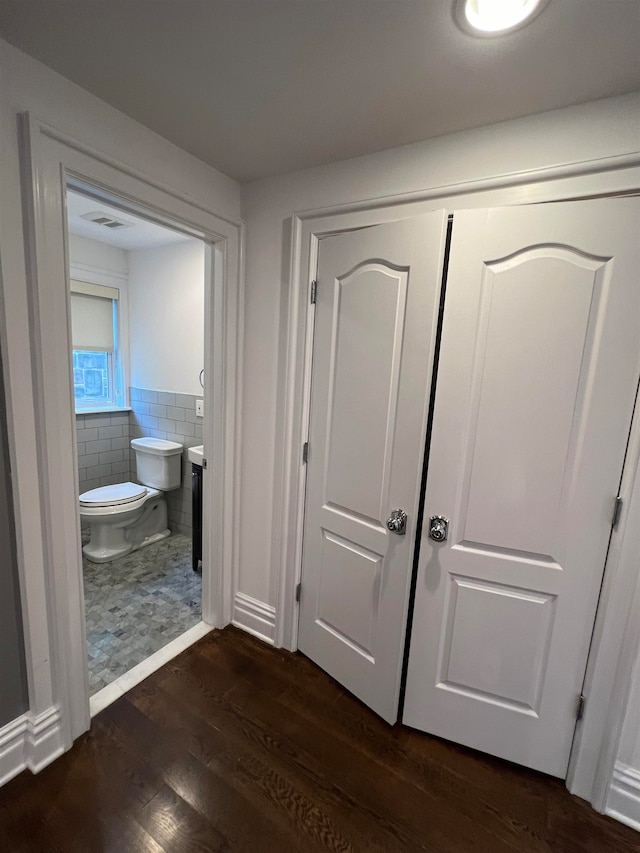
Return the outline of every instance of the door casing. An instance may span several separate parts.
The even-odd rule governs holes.
[[[288,303],[286,378],[277,407],[284,412],[281,443],[277,449],[276,470],[282,472],[274,490],[274,504],[282,514],[274,529],[271,563],[282,567],[279,579],[275,645],[297,650],[297,618],[296,587],[300,580],[304,512],[305,472],[301,463],[301,446],[308,434],[313,318],[308,300],[309,288],[317,262],[318,243],[323,236],[405,218],[443,207],[453,214],[458,209],[602,198],[640,192],[640,153],[625,156],[568,164],[368,201],[356,201],[351,204],[300,212],[292,216],[290,284]],[[618,527],[612,537],[585,681],[588,699],[582,721],[575,738],[566,784],[570,792],[589,800],[596,809],[604,812],[622,724],[619,708],[628,695],[633,662],[640,646],[640,624],[627,626],[631,601],[640,591],[634,560],[624,544],[627,517],[624,510]],[[636,408],[620,493],[628,506],[633,493],[640,491],[640,414]]]
[[[86,146],[69,136],[24,114],[21,119],[28,270],[30,318],[36,344],[33,361],[37,392],[36,421],[40,475],[40,507],[46,533],[44,567],[21,566],[25,640],[31,714],[51,720],[51,739],[48,760],[70,747],[74,739],[89,727],[89,704],[77,493],[77,462],[73,416],[73,397],[68,356],[70,340],[65,222],[65,195],[67,186],[91,190],[95,196],[204,240],[210,246],[205,271],[205,358],[214,368],[205,372],[206,407],[205,441],[210,468],[218,474],[204,486],[212,522],[205,533],[204,556],[210,570],[203,576],[203,622],[219,628],[231,622],[232,596],[237,569],[239,448],[236,438],[239,423],[241,322],[244,224],[199,206],[181,193]]]

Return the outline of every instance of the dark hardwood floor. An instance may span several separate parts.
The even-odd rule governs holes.
[[[365,851],[371,853],[426,850],[442,853],[490,853],[542,851],[587,853],[640,851],[640,834],[596,813],[584,802],[569,795],[561,782],[400,727],[388,727],[304,657],[272,649],[233,628],[209,635],[95,718],[90,732],[78,740],[73,749],[36,777],[25,772],[0,790],[0,850],[15,853],[98,853],[218,851]]]

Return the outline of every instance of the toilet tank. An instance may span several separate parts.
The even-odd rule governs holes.
[[[143,485],[165,491],[177,488],[181,485],[181,456],[183,449],[183,445],[176,442],[154,438],[138,438],[131,440],[131,446],[134,450],[136,455],[136,467],[138,480]]]

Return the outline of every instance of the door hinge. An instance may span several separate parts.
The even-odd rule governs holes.
[[[304,442],[303,447],[302,458],[303,464],[307,464],[309,457],[309,442]]]
[[[618,495],[615,499],[615,502],[612,520],[612,524],[613,530],[617,528],[620,518],[623,505],[623,499]]]
[[[205,469],[207,468],[207,459],[205,458],[203,458],[202,463],[202,468]]]
[[[296,592],[295,594],[296,602],[300,602],[301,594],[301,583],[298,583],[296,587]]]
[[[315,305],[316,301],[317,287],[317,281],[313,280],[311,283],[310,298],[310,303]]]
[[[578,699],[576,714],[576,721],[578,722],[582,720],[584,712],[585,702],[585,696],[581,693]]]

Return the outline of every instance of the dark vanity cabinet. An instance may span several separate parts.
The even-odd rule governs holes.
[[[202,500],[203,470],[202,466],[196,464],[192,464],[192,566],[194,571],[198,571],[199,563],[202,559]]]

